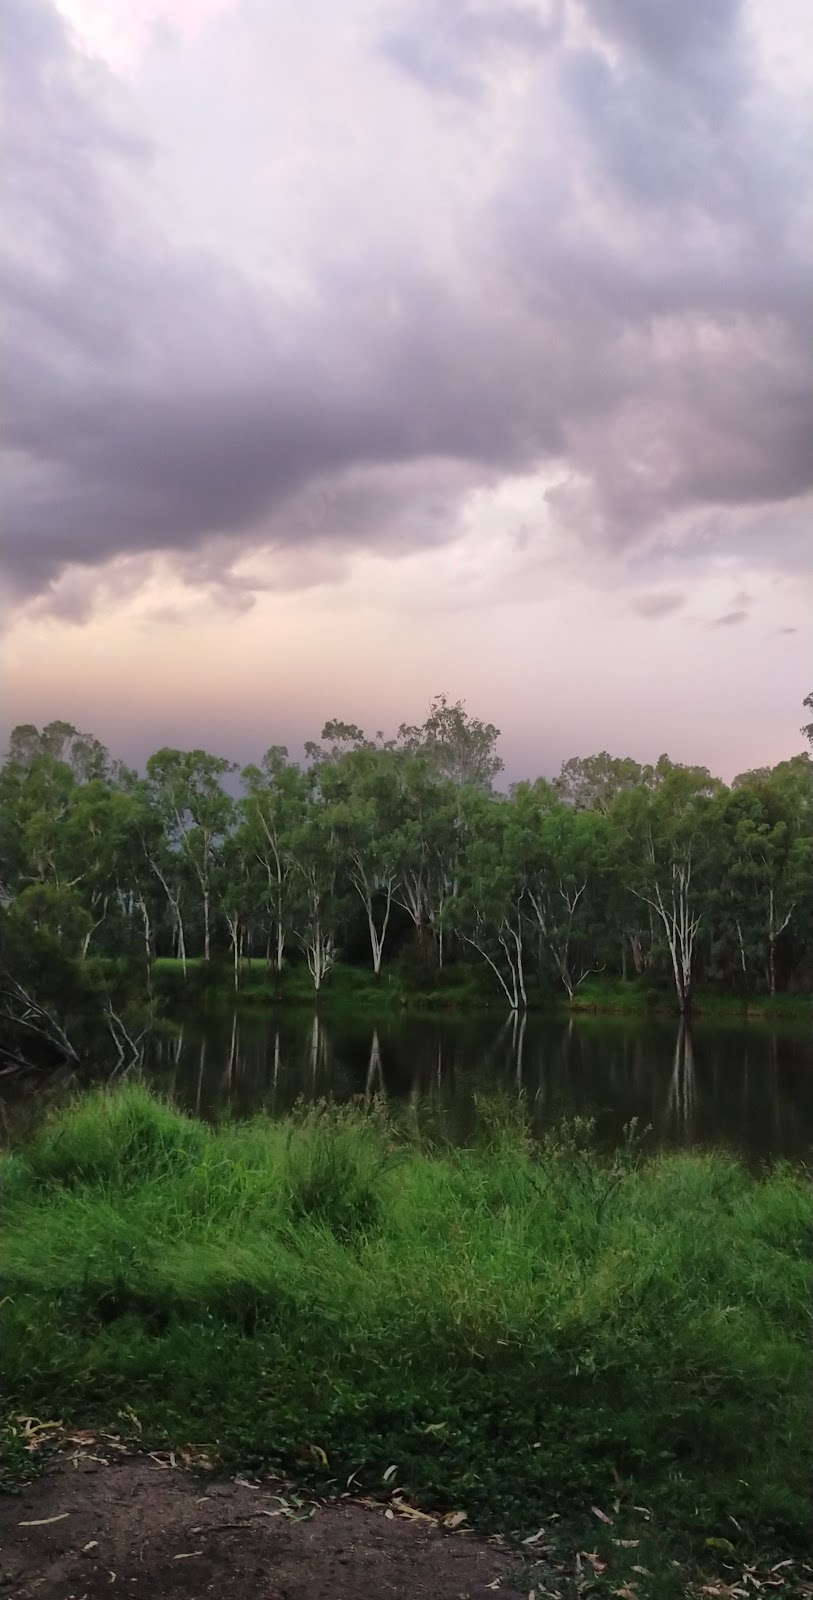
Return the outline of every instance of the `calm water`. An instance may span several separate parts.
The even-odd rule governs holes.
[[[633,1116],[652,1129],[650,1140],[662,1144],[730,1144],[752,1157],[779,1155],[810,1157],[813,1148],[813,1035],[809,1026],[721,1025],[698,1022],[686,1033],[676,1023],[599,1017],[561,1019],[532,1016],[514,1021],[490,1017],[351,1019],[282,1012],[185,1022],[179,1038],[153,1040],[147,1053],[146,1076],[186,1108],[214,1118],[227,1108],[241,1116],[263,1107],[279,1113],[304,1100],[381,1096],[408,1109],[420,1125],[440,1122],[454,1138],[466,1138],[476,1122],[478,1098],[491,1089],[524,1094],[540,1132],[551,1119],[574,1113],[595,1115],[600,1137],[611,1143]]]

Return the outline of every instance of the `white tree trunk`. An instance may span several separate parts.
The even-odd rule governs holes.
[[[181,961],[183,976],[187,977],[187,961],[183,922],[180,907],[180,897],[174,893],[156,861],[148,857],[149,863],[162,886],[167,897],[174,923],[177,937],[178,956]]]
[[[513,926],[504,916],[497,932],[497,941],[503,951],[508,972],[508,979],[487,950],[482,933],[476,938],[461,933],[462,938],[484,958],[497,978],[511,1010],[517,1012],[521,1002],[523,1007],[527,1004],[524,973],[524,958],[521,917],[516,907],[516,922]]]
[[[669,948],[679,1008],[683,1016],[690,1010],[693,980],[693,958],[697,931],[701,920],[700,914],[693,914],[690,898],[691,878],[691,858],[684,864],[673,864],[671,871],[671,892],[668,902],[664,899],[660,883],[656,879],[654,900],[644,897],[660,916]]]
[[[239,913],[233,913],[225,912],[226,919],[229,930],[233,954],[233,980],[235,992],[239,990],[239,966],[241,930]]]

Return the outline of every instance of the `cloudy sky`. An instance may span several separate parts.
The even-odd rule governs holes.
[[[420,717],[441,689],[500,726],[509,777],[555,771],[566,756],[600,750],[704,762],[724,776],[795,752],[810,666],[810,450],[811,52],[802,0],[253,0],[2,0],[5,128],[3,523],[6,531],[4,724],[65,716],[135,761],[160,743],[199,744],[244,761],[275,741],[297,746],[333,715],[388,729]]]

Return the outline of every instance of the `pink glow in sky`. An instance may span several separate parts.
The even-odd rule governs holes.
[[[349,0],[342,6],[200,0],[9,0],[6,13],[5,448],[3,497],[7,576],[3,724],[67,717],[134,762],[162,743],[202,744],[242,761],[281,741],[296,749],[332,715],[391,730],[443,690],[499,725],[509,778],[556,770],[565,757],[597,750],[702,762],[724,776],[793,754],[809,680],[810,374],[808,328],[811,76],[800,0],[637,0],[620,8],[604,0]]]

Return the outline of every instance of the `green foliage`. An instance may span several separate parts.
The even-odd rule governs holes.
[[[318,1108],[293,1121],[286,1146],[284,1194],[293,1221],[309,1220],[329,1229],[338,1240],[345,1242],[374,1233],[381,1219],[384,1174],[392,1167],[392,1157],[382,1150],[379,1130],[371,1123],[332,1109]]]
[[[648,1535],[698,1550],[722,1529],[744,1551],[803,1543],[807,1526],[811,1196],[805,1175],[786,1165],[757,1177],[725,1155],[663,1155],[643,1161],[636,1143],[607,1163],[594,1152],[585,1126],[561,1130],[542,1147],[532,1144],[520,1109],[495,1103],[481,1109],[482,1136],[471,1149],[432,1149],[382,1116],[322,1109],[278,1123],[261,1119],[212,1131],[129,1086],[85,1099],[55,1116],[4,1164],[4,1375],[12,1414],[56,1415],[89,1426],[132,1406],[150,1443],[208,1440],[228,1464],[292,1466],[342,1488],[351,1471],[372,1490],[395,1462],[400,1483],[431,1504],[459,1508],[490,1528],[534,1530],[555,1511],[567,1517],[618,1496],[652,1511]],[[306,1443],[326,1451],[329,1466],[303,1469],[299,1458]]]
[[[50,1115],[27,1152],[27,1165],[38,1186],[80,1187],[89,1185],[108,1184],[123,1188],[187,1171],[200,1158],[208,1140],[205,1125],[182,1116],[138,1086],[131,1086],[124,1092],[96,1096],[91,1100],[78,1100]]]
[[[20,945],[26,926],[49,943],[55,960],[124,957],[139,964],[143,987],[151,995],[155,959],[176,955],[186,976],[196,958],[229,960],[229,989],[253,983],[251,961],[263,952],[276,990],[282,989],[289,965],[309,974],[309,997],[328,991],[335,967],[368,961],[378,979],[403,955],[404,993],[441,990],[447,967],[475,962],[495,1002],[518,1010],[559,986],[572,1005],[600,973],[610,982],[633,978],[656,992],[671,983],[674,1005],[688,1013],[700,987],[739,997],[809,988],[813,941],[813,762],[807,753],[739,776],[729,789],[704,769],[660,759],[646,766],[604,753],[565,761],[559,779],[517,784],[507,796],[496,793],[498,730],[440,695],[422,725],[402,724],[395,739],[367,738],[358,725],[331,718],[301,769],[279,745],[241,772],[241,797],[231,794],[234,765],[203,750],[160,749],[149,758],[144,781],[112,761],[99,742],[64,723],[15,728],[0,779],[0,888]],[[418,950],[432,954],[416,971]]]

